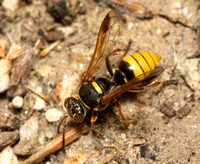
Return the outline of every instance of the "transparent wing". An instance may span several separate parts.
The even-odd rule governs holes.
[[[122,16],[121,13],[117,9],[113,9],[107,14],[102,23],[99,30],[97,38],[95,50],[94,52],[88,68],[86,72],[83,77],[82,82],[90,81],[91,79],[94,75],[96,71],[99,67],[102,62],[105,61],[106,56],[113,52],[115,49],[116,41],[118,38],[121,31],[121,27],[123,26]]]
[[[152,80],[160,75],[164,70],[164,68],[162,67],[156,67],[155,69],[151,71],[141,75],[136,78],[133,79],[127,82],[127,83],[120,86],[115,89],[115,90],[104,96],[103,96],[101,100],[102,104],[107,103],[105,102],[109,101],[119,95],[131,89],[142,86],[149,84]]]

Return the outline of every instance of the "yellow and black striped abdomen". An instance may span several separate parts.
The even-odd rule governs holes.
[[[151,52],[138,52],[140,53],[135,53],[131,55],[127,56],[124,57],[119,64],[119,67],[116,69],[114,77],[118,84],[123,84],[132,79],[139,76],[140,75],[150,71],[154,69],[158,61],[160,61],[161,57],[161,56],[155,53]]]

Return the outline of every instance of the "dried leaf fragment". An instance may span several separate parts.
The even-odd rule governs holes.
[[[160,108],[160,111],[166,116],[170,118],[174,117],[176,115],[176,111],[173,109],[172,104],[167,103],[169,104],[163,103]]]
[[[2,109],[0,109],[0,127],[4,129],[10,129],[12,130],[18,128],[20,126],[20,122],[19,118],[12,114],[7,112]]]
[[[12,146],[19,138],[19,132],[17,129],[16,131],[2,132],[0,134],[0,151],[2,150],[7,146]]]
[[[119,9],[122,12],[124,12],[131,15],[131,14],[137,18],[142,19],[148,19],[153,17],[153,15],[152,11],[147,8],[144,4],[137,2],[131,1],[115,0],[108,0],[105,2],[112,6]]]
[[[145,145],[140,147],[140,151],[141,157],[149,158],[153,160],[156,160],[156,155],[149,149],[149,145],[147,144]]]
[[[191,108],[186,105],[187,106],[185,106],[181,108],[177,111],[177,116],[175,116],[179,119],[181,119],[185,117],[191,112]]]
[[[10,86],[9,81],[10,83],[10,79],[9,76],[10,70],[12,66],[12,60],[18,56],[21,51],[21,47],[15,44],[12,44],[7,55],[4,58],[0,59],[0,71],[1,69],[0,74],[0,93],[1,93],[7,90]],[[4,50],[2,49],[3,52],[5,49],[4,47]]]

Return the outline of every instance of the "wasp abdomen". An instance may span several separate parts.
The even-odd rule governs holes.
[[[140,53],[135,53],[131,55],[127,56],[124,57],[119,64],[118,68],[116,69],[114,77],[116,81],[119,85],[123,84],[130,80],[154,69],[158,61],[160,61],[161,57],[161,56],[155,53],[151,52],[138,52]]]

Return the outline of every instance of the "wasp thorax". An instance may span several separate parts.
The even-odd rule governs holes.
[[[83,108],[83,107],[80,102],[80,101],[72,97],[68,98],[67,98],[64,103],[64,106],[68,112],[68,113],[72,119],[76,122],[80,122],[84,121],[86,113],[86,112]]]

